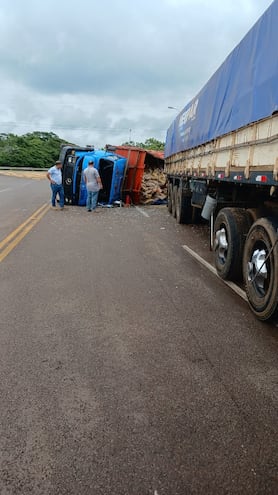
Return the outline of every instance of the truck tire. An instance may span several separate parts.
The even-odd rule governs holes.
[[[223,279],[225,279],[237,281],[242,279],[242,262],[244,245],[247,235],[252,223],[251,217],[247,210],[239,208],[222,208],[216,218],[214,229],[214,257],[215,265],[218,275]]]
[[[258,319],[265,321],[271,319],[276,319],[278,315],[278,241],[277,230],[278,224],[277,220],[270,218],[260,218],[254,223],[249,232],[245,243],[243,259],[243,274],[247,298],[251,309]]]
[[[168,183],[168,188],[167,205],[168,211],[171,215],[172,211],[172,207],[173,195],[173,191],[172,184],[170,183]]]
[[[172,184],[172,215],[175,219],[176,217],[176,208],[177,194],[178,186],[177,185],[173,186]]]
[[[176,194],[176,217],[177,223],[182,224],[188,224],[192,223],[192,214],[191,197],[186,196],[183,192],[182,186],[181,186],[177,189]]]
[[[180,186],[175,186],[174,189],[175,202],[176,212],[176,219],[178,223],[181,223],[181,203],[182,191],[182,187]]]
[[[202,209],[195,206],[193,207],[192,208],[192,224],[198,224],[202,223],[202,219],[201,215]]]

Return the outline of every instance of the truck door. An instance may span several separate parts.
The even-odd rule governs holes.
[[[77,159],[75,168],[74,172],[73,187],[73,204],[79,204],[80,194],[80,186],[82,178],[83,164],[84,156],[79,156]]]

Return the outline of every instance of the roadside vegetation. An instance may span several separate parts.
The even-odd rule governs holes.
[[[165,143],[158,140],[154,138],[148,138],[144,143],[131,141],[122,144],[126,145],[138,147],[143,148],[148,150],[163,151],[164,151],[164,147]]]
[[[13,134],[0,133],[0,166],[17,167],[48,168],[55,161],[56,161],[59,155],[61,144],[68,144],[54,133],[35,131],[37,132],[30,133],[20,136]],[[153,138],[149,138],[143,143],[128,142],[123,144],[126,144],[152,150],[163,150],[165,144]]]
[[[0,134],[0,166],[19,167],[26,167],[47,168],[59,157],[60,145],[65,142],[54,133],[40,132],[34,132],[19,136],[12,134]]]

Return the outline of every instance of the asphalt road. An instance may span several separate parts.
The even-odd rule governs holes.
[[[247,495],[276,494],[278,485],[277,411],[278,401],[278,328],[256,321],[246,303],[211,273],[190,257],[182,248],[185,243],[200,253],[208,252],[203,230],[196,227],[177,226],[164,207],[102,209],[98,214],[88,213],[83,208],[69,207],[63,211],[49,211],[33,229],[0,264],[0,298],[1,320],[0,345],[0,495],[35,494],[60,495],[205,495],[240,494]],[[11,226],[1,230],[2,236],[12,230],[16,217],[22,222],[22,212],[13,212],[13,205],[35,210],[50,197],[47,183],[34,181],[25,187],[24,179],[7,179],[12,180],[9,200],[0,192],[1,211],[7,223],[11,211]],[[1,192],[6,178],[0,177]]]
[[[41,171],[41,176],[46,180],[37,180],[30,178],[35,174],[30,173],[26,173],[27,177],[26,179],[19,177],[13,177],[9,175],[2,175],[0,171],[0,201],[1,211],[0,234],[0,241],[34,212],[38,208],[45,202],[49,200],[49,186],[45,177],[46,173]],[[18,174],[22,174],[22,172],[17,172]],[[9,174],[12,172],[5,172]]]

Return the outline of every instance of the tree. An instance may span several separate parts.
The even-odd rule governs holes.
[[[133,146],[146,149],[159,151],[163,151],[164,149],[165,143],[164,143],[160,141],[155,138],[148,138],[144,143],[131,141],[123,143],[123,145]]]
[[[65,141],[52,132],[45,132],[37,131],[32,133],[28,133],[22,136],[18,136],[13,134],[0,134],[0,166],[21,167],[47,168],[55,162],[59,156],[61,144],[65,144]]]

